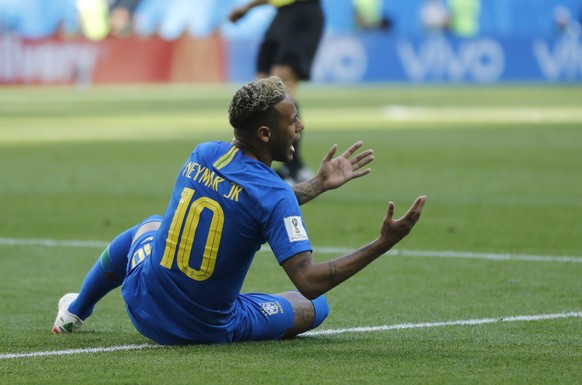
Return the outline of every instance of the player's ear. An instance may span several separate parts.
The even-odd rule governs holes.
[[[258,138],[261,143],[268,143],[270,139],[271,133],[271,129],[267,126],[260,126],[257,130],[257,134]]]

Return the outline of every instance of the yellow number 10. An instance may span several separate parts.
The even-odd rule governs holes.
[[[207,279],[213,274],[224,223],[224,212],[220,205],[214,200],[206,197],[198,198],[192,202],[195,190],[185,187],[182,192],[180,201],[175,211],[169,230],[161,265],[171,270],[175,257],[177,257],[177,265],[180,270],[189,277],[197,281],[203,281]],[[208,234],[199,270],[190,266],[190,258],[195,235],[200,219],[201,214],[204,209],[212,211],[212,218],[209,227]]]

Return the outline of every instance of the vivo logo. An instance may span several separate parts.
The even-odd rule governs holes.
[[[557,41],[552,48],[546,41],[539,40],[533,41],[532,49],[541,71],[545,78],[552,80],[561,80],[559,79],[572,80],[579,79],[582,75],[582,44],[578,39],[568,38],[564,38]]]
[[[505,64],[505,57],[501,45],[496,41],[488,39],[481,39],[459,42],[455,47],[451,41],[442,38],[434,38],[423,41],[416,49],[408,40],[400,40],[397,44],[397,54],[407,76],[413,81],[458,81],[471,80],[483,83],[489,83],[497,81],[501,77]]]
[[[358,82],[363,78],[368,66],[368,56],[365,48],[359,39],[350,37],[338,37],[331,39],[326,39],[320,47],[315,59],[312,74],[315,81]]]

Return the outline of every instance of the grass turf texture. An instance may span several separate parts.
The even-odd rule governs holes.
[[[578,87],[405,87],[384,86],[344,88],[306,86],[301,89],[300,100],[306,128],[303,145],[306,160],[313,169],[334,142],[343,149],[359,138],[376,150],[372,175],[327,194],[302,208],[318,261],[339,255],[316,249],[356,247],[375,238],[389,199],[395,201],[398,216],[422,193],[429,197],[421,223],[397,249],[565,256],[581,256],[582,170],[582,89]],[[103,87],[81,90],[66,88],[0,88],[0,238],[106,241],[151,213],[163,213],[177,172],[196,142],[212,139],[231,140],[225,112],[234,87]],[[148,384],[171,383],[313,384],[480,383],[486,384],[577,383],[582,355],[582,319],[562,319],[303,337],[290,341],[233,344],[228,346],[198,346],[0,359],[0,383],[15,384]],[[489,260],[388,255],[328,294],[332,313],[321,329],[448,321],[581,311],[582,305],[582,263]],[[100,247],[49,247],[37,245],[11,245],[0,243],[2,310],[0,355],[147,344],[128,321],[118,290],[102,301],[79,335],[54,336],[49,333],[58,299],[64,292],[76,290],[101,251]],[[292,286],[270,253],[262,252],[254,260],[244,291],[280,292]]]

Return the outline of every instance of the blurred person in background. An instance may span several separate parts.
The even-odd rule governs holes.
[[[234,23],[245,16],[250,10],[260,5],[269,4],[277,8],[275,16],[263,37],[256,60],[256,78],[260,79],[273,75],[277,76],[283,80],[297,107],[296,93],[299,82],[310,79],[312,64],[324,32],[324,15],[320,0],[253,0],[243,5],[235,8],[229,13],[229,20]],[[312,171],[307,167],[302,158],[300,148],[301,148],[299,140],[295,145],[295,154],[293,159],[277,169],[277,173],[290,184],[298,183],[310,179],[313,175]]]
[[[352,0],[356,17],[356,24],[359,29],[368,30],[382,29],[383,30],[389,29],[392,25],[392,21],[385,16],[383,12],[383,0]]]
[[[133,14],[141,0],[77,0],[77,6],[83,34],[89,39],[98,41],[104,39],[108,36],[116,36],[120,37],[127,36],[133,33]]]
[[[77,0],[77,6],[82,32],[85,37],[91,40],[98,41],[105,39],[109,33],[109,15],[108,2],[105,0]]]
[[[460,37],[467,38],[475,36],[479,33],[479,22],[481,10],[481,0],[449,0],[448,4],[450,12],[451,18],[450,28],[452,33]]]
[[[444,33],[449,29],[450,21],[450,14],[448,9],[444,3],[440,0],[425,0],[420,10],[420,18],[425,31],[426,32],[431,35],[440,35]]]
[[[127,36],[133,33],[133,14],[141,0],[114,0],[109,9],[110,25],[111,34],[115,36]]]
[[[557,5],[554,9],[553,14],[554,22],[558,33],[560,37],[562,37],[574,39],[578,39],[581,33],[581,27],[580,23],[573,18],[570,10],[566,7],[562,5]]]

